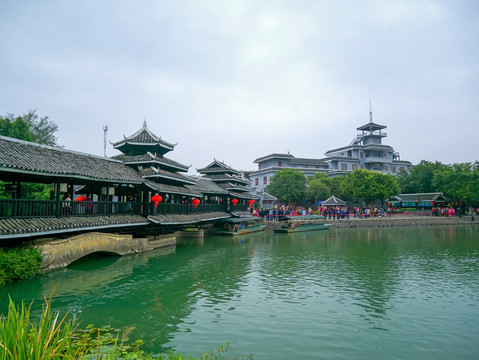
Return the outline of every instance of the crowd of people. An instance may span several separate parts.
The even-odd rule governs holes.
[[[402,213],[400,209],[390,207],[382,208],[365,208],[342,206],[335,206],[331,207],[327,206],[308,207],[308,208],[283,205],[270,208],[257,208],[251,207],[250,211],[252,215],[260,217],[267,221],[273,221],[285,216],[322,215],[328,219],[338,219],[363,218],[390,216],[398,213]],[[479,216],[479,208],[471,208],[468,212],[464,213],[461,208],[447,207],[442,208],[438,207],[427,210],[423,210],[422,216],[429,213],[434,216],[459,216],[466,215],[471,216],[472,221],[474,221],[474,216]]]

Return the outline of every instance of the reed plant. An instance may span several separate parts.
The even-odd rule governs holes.
[[[33,302],[27,307],[23,302],[18,306],[9,297],[8,315],[0,315],[0,360],[55,360],[59,359],[108,360],[120,359],[129,360],[202,360],[225,359],[225,354],[228,344],[199,357],[168,351],[162,354],[148,354],[139,348],[144,344],[141,339],[129,344],[128,337],[134,328],[130,327],[120,331],[107,326],[97,328],[92,325],[83,330],[78,330],[77,323],[66,314],[62,318],[59,312],[52,313],[51,309],[53,292],[42,306],[42,312],[38,320],[32,322],[31,313]]]
[[[8,314],[0,316],[0,360],[14,360],[67,359],[75,359],[75,352],[72,343],[72,335],[74,331],[74,326],[72,320],[67,320],[67,314],[61,318],[59,312],[55,313],[51,313],[51,307],[52,295],[47,299],[45,297],[45,303],[42,307],[42,312],[38,323],[34,323],[31,319],[31,309],[33,302],[27,307],[23,301],[20,306],[16,306],[10,297],[9,299]]]

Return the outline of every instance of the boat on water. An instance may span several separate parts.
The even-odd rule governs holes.
[[[222,219],[216,222],[214,229],[214,233],[217,235],[230,236],[235,236],[247,234],[262,231],[265,229],[265,225],[260,224],[261,219],[255,216],[248,217],[237,217]]]
[[[281,228],[275,229],[274,228],[274,232],[279,233],[292,233],[308,231],[327,230],[331,224],[324,223],[325,216],[320,215],[305,215],[303,216],[285,216],[280,218],[279,220],[282,224]]]

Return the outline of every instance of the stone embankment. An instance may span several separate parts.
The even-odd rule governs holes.
[[[445,217],[425,216],[403,215],[396,215],[392,216],[361,218],[350,217],[349,219],[325,219],[324,222],[331,224],[330,228],[349,228],[372,227],[386,227],[409,226],[424,226],[447,225],[464,225],[479,224],[479,221],[471,221],[471,217],[467,216],[457,217]],[[265,221],[264,223],[267,227],[272,229],[281,227],[281,222],[275,221]]]

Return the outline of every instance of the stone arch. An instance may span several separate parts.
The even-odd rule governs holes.
[[[43,272],[65,267],[77,260],[83,257],[96,252],[102,252],[120,255],[132,254],[144,251],[147,239],[133,239],[133,235],[127,235],[92,232],[74,236],[64,239],[51,240],[37,244],[43,257],[42,266]]]

